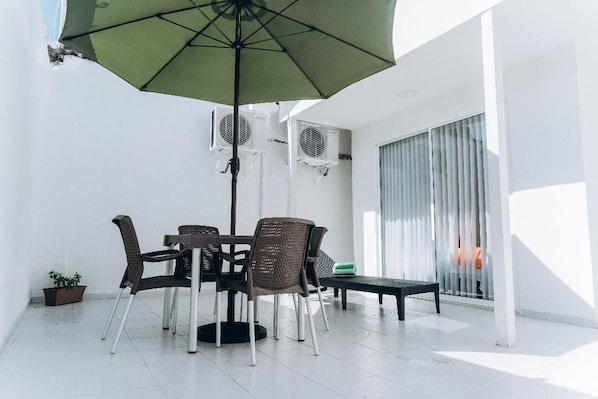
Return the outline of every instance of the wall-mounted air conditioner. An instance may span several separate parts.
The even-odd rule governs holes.
[[[303,121],[297,121],[298,142],[297,151],[297,155],[298,161],[306,163],[315,166],[332,166],[338,164],[339,147],[338,142],[340,129],[339,128],[315,124]]]
[[[239,111],[239,144],[238,148],[240,152],[264,152],[266,149],[266,144],[268,124],[268,115],[257,112],[249,111]],[[212,111],[210,149],[212,151],[220,151],[225,150],[232,151],[232,146],[234,130],[234,118],[233,109],[218,107]]]

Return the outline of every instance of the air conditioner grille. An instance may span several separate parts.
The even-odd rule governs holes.
[[[310,157],[317,158],[321,157],[326,150],[326,136],[319,130],[313,127],[307,127],[301,131],[299,140],[299,144],[304,154]]]
[[[233,145],[234,125],[234,115],[230,113],[224,116],[220,121],[219,130],[221,137],[229,144]],[[247,118],[246,119],[243,115],[239,115],[239,145],[242,145],[248,142],[251,137],[252,132],[251,129],[251,125]]]

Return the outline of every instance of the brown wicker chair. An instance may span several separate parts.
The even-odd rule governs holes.
[[[310,296],[305,268],[310,233],[314,226],[312,221],[294,218],[266,218],[260,220],[257,224],[249,255],[244,264],[245,279],[241,281],[222,280],[223,288],[238,291],[247,294],[248,300],[248,314],[250,345],[250,357],[251,365],[256,365],[254,318],[253,302],[256,297],[264,295],[277,295],[287,293],[297,293],[306,298]],[[305,300],[315,355],[319,354],[309,300]],[[222,254],[225,259],[234,262],[228,255]],[[277,310],[275,309],[274,319],[277,320]],[[221,322],[218,317],[217,326]]]
[[[222,246],[219,244],[210,244],[208,247],[201,250],[200,263],[200,280],[202,283],[207,282],[216,282],[216,292],[224,291],[221,283],[222,279],[234,279],[241,280],[244,275],[240,272],[222,272],[222,257],[214,255],[222,253]],[[179,234],[203,234],[218,235],[220,230],[216,227],[201,225],[180,225],[178,229]],[[190,275],[191,271],[191,256],[183,258],[183,268],[186,275]],[[240,255],[247,256],[249,251],[244,250],[235,252],[235,258]],[[174,313],[176,317],[176,309],[177,293],[175,293],[173,304]],[[181,250],[191,250],[186,244],[181,244]],[[218,311],[219,302],[215,301],[214,314]]]
[[[117,296],[101,337],[105,339],[114,316],[124,288],[130,288],[130,296],[110,353],[115,353],[118,344],[134,298],[139,291],[159,288],[182,287],[191,287],[191,282],[185,275],[183,267],[183,260],[189,256],[189,251],[182,251],[171,249],[152,252],[142,254],[132,220],[129,216],[118,215],[111,221],[119,227],[124,245],[127,263]],[[144,262],[163,262],[176,259],[176,266],[173,274],[148,277],[143,277],[144,269]]]
[[[213,255],[216,253],[222,252],[221,244],[210,244],[208,247],[201,250],[200,265],[200,281],[205,282],[218,282],[216,271],[221,269],[222,263],[222,258]],[[218,235],[219,232],[218,228],[212,226],[196,225],[180,225],[178,229],[179,234],[199,234]],[[191,270],[191,258],[190,256],[183,259],[183,267],[186,274],[190,276]],[[183,244],[181,246],[181,250],[190,249],[187,245]]]

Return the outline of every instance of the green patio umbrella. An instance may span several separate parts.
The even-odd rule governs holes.
[[[231,169],[231,234],[235,234],[236,214],[236,185],[239,168],[238,152],[239,132],[239,105],[290,100],[328,98],[345,87],[370,75],[394,65],[392,34],[395,0],[68,0],[65,21],[60,41],[110,70],[140,90],[200,99],[233,106],[233,135]]]

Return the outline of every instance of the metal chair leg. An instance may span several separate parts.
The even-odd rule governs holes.
[[[163,329],[168,329],[170,326],[172,306],[171,305],[171,288],[167,287],[164,290],[163,318]],[[166,262],[166,275],[171,275],[174,270],[174,261],[172,259]],[[169,248],[172,249],[174,248],[174,245],[170,245]]]
[[[314,351],[314,355],[317,356],[319,355],[319,350],[315,331],[311,309],[310,300],[309,302],[309,297],[306,297],[305,300],[308,316],[308,320],[313,344]]]
[[[273,326],[273,334],[274,338],[278,340],[279,338],[279,307],[280,295],[276,294],[274,296],[274,305]]]
[[[127,303],[123,317],[121,322],[114,342],[110,352],[112,354],[114,354],[118,345],[120,337],[124,328],[125,323],[126,321],[135,295],[131,294]]]
[[[109,316],[101,337],[102,340],[105,340],[106,337],[110,326],[116,311],[119,301],[124,290],[123,288],[119,289],[119,290],[113,305],[111,312]]]
[[[174,293],[172,301],[171,317],[172,321],[172,328],[171,330],[172,334],[176,334],[177,325],[178,311],[178,305],[179,287],[175,287],[174,289]]]
[[[235,303],[236,301],[237,295],[240,299],[239,314],[239,322],[242,322],[243,320],[243,314],[244,302],[243,298],[244,294],[239,292],[238,291],[236,295],[235,293]],[[249,317],[248,313],[247,312],[247,317]]]
[[[216,316],[216,326],[215,324],[216,329],[215,333],[216,347],[220,347],[221,345],[221,325],[220,304],[220,292],[216,292],[215,310]]]
[[[260,308],[260,298],[258,297],[256,297],[254,301],[254,322],[255,324],[259,324]]]
[[[297,321],[299,318],[299,312],[297,303],[297,299],[295,295],[296,294],[291,294],[293,302],[294,308],[294,312],[295,310]]]
[[[256,366],[256,359],[255,338],[254,315],[254,311],[253,300],[247,302],[248,317],[250,344],[250,362],[251,366]]]
[[[326,313],[323,302],[322,297],[321,291],[319,287],[316,287],[317,292],[319,301],[320,303],[321,312],[324,320],[325,326],[325,330],[327,331],[331,330],[329,328],[329,325]]]

